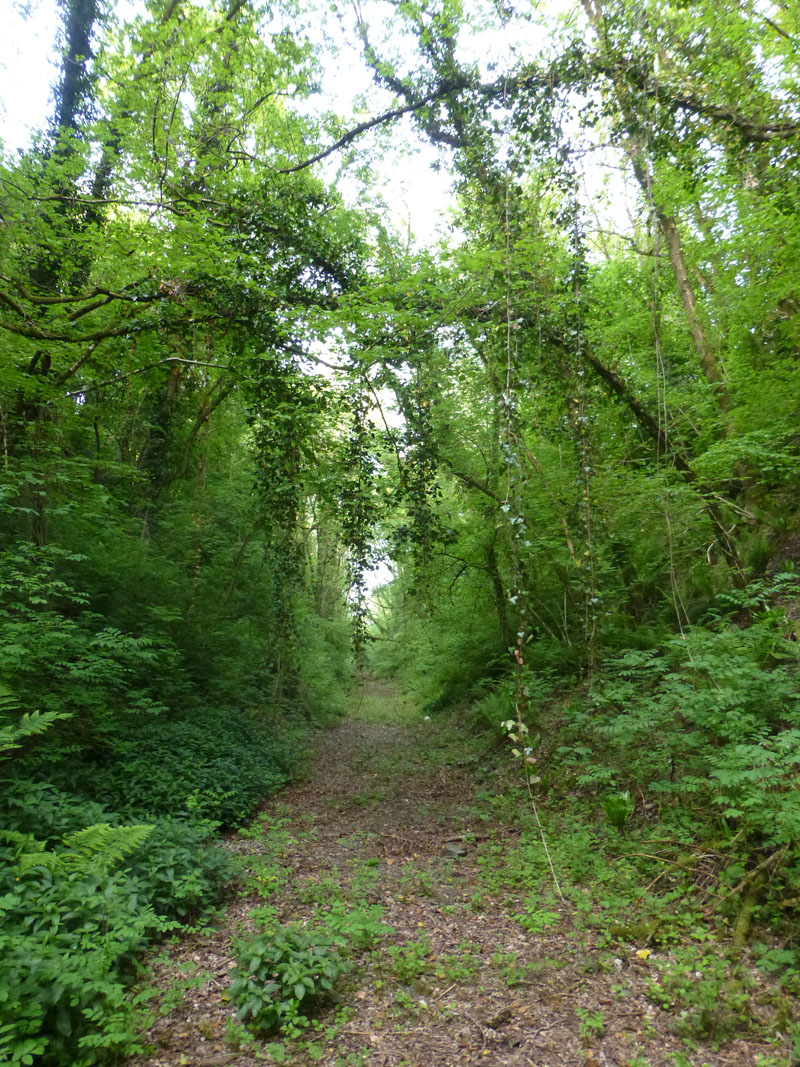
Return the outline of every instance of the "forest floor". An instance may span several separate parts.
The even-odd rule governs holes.
[[[368,679],[355,695],[349,717],[316,736],[306,776],[268,803],[251,828],[227,841],[243,867],[243,889],[217,924],[165,947],[151,959],[150,981],[160,990],[161,1009],[146,1038],[156,1051],[131,1061],[130,1067],[243,1067],[266,1062],[376,1067],[471,1065],[678,1067],[774,1067],[791,1063],[778,1033],[769,1042],[753,1023],[754,1004],[773,1003],[777,995],[754,970],[748,994],[747,1024],[737,1028],[736,993],[743,983],[710,986],[702,979],[710,958],[700,950],[696,962],[635,937],[628,943],[610,939],[602,924],[593,927],[573,901],[561,903],[540,867],[540,891],[513,887],[514,878],[493,878],[493,870],[514,870],[508,858],[519,855],[521,830],[491,802],[505,772],[486,736],[470,750],[452,726],[429,720],[388,685]],[[239,1022],[227,992],[236,962],[235,942],[277,922],[308,924],[350,915],[350,969],[306,1028],[256,1041]],[[734,1005],[726,1029],[706,1037],[708,1019],[725,999]],[[699,997],[713,1000],[703,1005],[691,1002],[693,987]],[[685,1020],[706,1020],[693,1030]]]

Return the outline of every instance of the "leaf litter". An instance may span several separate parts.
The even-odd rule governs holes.
[[[287,1040],[279,1035],[244,1040],[227,992],[236,960],[231,941],[243,931],[253,930],[266,899],[255,891],[235,897],[216,926],[188,936],[151,957],[149,980],[162,994],[162,1013],[144,1037],[154,1051],[131,1059],[128,1067],[249,1067],[270,1062],[337,1067],[417,1067],[488,1064],[521,1067],[749,1067],[787,1062],[770,1056],[777,1049],[747,1035],[721,1045],[684,1041],[675,1031],[675,1017],[647,998],[653,952],[636,945],[618,947],[613,957],[597,930],[575,930],[573,905],[545,903],[554,923],[536,934],[523,929],[512,916],[519,902],[508,890],[488,891],[481,880],[480,851],[486,841],[506,851],[518,841],[514,827],[475,821],[475,765],[459,758],[438,723],[402,715],[402,698],[391,686],[368,678],[361,696],[379,714],[349,717],[316,737],[306,775],[265,805],[257,821],[266,832],[228,838],[226,846],[246,859],[275,851],[269,827],[290,827],[280,836],[279,879],[266,900],[278,923],[314,921],[316,903],[327,890],[352,903],[379,904],[391,932],[372,949],[355,954],[353,968],[301,1036]]]

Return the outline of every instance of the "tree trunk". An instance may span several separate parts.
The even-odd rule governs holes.
[[[636,178],[655,217],[665,242],[676,284],[687,321],[689,332],[705,378],[713,386],[718,405],[723,412],[728,412],[731,406],[727,387],[716,355],[707,337],[706,332],[698,312],[695,294],[690,279],[676,219],[662,210],[653,192],[652,176],[639,148],[630,140],[628,148]]]
[[[659,200],[650,163],[646,156],[640,135],[629,135],[626,139],[626,148],[637,181],[663,235],[676,284],[695,351],[705,378],[713,388],[720,411],[727,413],[730,408],[730,399],[717,356],[708,339],[704,325],[698,312],[695,294],[692,287],[676,219]],[[617,103],[626,128],[630,130],[642,126],[641,119],[631,101],[628,87],[619,80],[612,56],[607,56],[609,73],[615,87]],[[597,38],[599,49],[605,50],[605,38],[601,1],[583,0],[583,5]]]
[[[507,595],[499,569],[494,541],[493,539],[486,548],[486,567],[491,583],[503,648],[509,649],[513,642],[512,630],[508,616]]]

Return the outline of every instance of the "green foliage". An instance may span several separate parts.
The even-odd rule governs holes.
[[[592,1010],[584,1008],[577,1008],[576,1013],[578,1020],[578,1030],[581,1037],[584,1041],[591,1041],[603,1036],[606,1024],[603,1010]]]
[[[287,780],[295,747],[294,739],[285,731],[269,728],[259,716],[233,708],[202,708],[195,711],[189,725],[184,717],[159,718],[135,725],[122,724],[113,740],[115,754],[93,768],[86,793],[122,811],[134,814],[146,812],[211,820],[225,826],[237,826],[251,813],[259,799],[271,793]]]
[[[648,980],[648,996],[658,1007],[677,1014],[676,1029],[687,1037],[724,1041],[747,1032],[752,1027],[754,1006],[749,995],[753,984],[744,967],[732,968],[729,960],[706,953],[698,957],[696,946],[680,950],[674,950],[665,960],[657,962],[657,975]]]
[[[385,910],[381,905],[368,903],[357,901],[334,901],[328,906],[317,912],[317,919],[346,952],[357,952],[374,947],[381,939],[395,931],[392,927],[383,922]]]
[[[606,795],[602,800],[602,806],[608,820],[617,830],[622,831],[633,813],[634,807],[629,790],[618,793]]]
[[[22,872],[39,867],[51,872],[60,870],[93,871],[103,872],[118,864],[127,854],[137,851],[152,833],[154,826],[114,826],[105,823],[91,825],[63,837],[64,850],[48,851],[30,835],[23,835],[10,831],[0,831],[0,836],[13,843],[20,849],[29,849],[29,851],[18,851],[16,861]]]
[[[581,767],[577,779],[584,784],[608,782],[648,788],[654,793],[717,806],[728,821],[735,820],[751,837],[770,845],[781,845],[796,839],[800,824],[789,784],[798,756],[800,717],[796,680],[796,646],[784,638],[785,624],[778,613],[768,612],[746,629],[723,624],[713,631],[697,627],[665,643],[664,654],[629,652],[608,664],[606,679],[594,689],[591,712],[576,709],[570,718],[571,745],[560,749],[566,763]],[[758,604],[757,593],[749,601]]]
[[[347,971],[347,966],[336,950],[334,940],[319,930],[293,924],[285,927],[275,927],[263,935],[240,941],[236,947],[238,959],[234,980],[230,988],[231,999],[237,1006],[237,1017],[256,1030],[268,1033],[283,1029],[294,1032],[308,1024],[308,1015],[322,996],[332,991],[337,978]]]
[[[351,621],[342,613],[331,619],[322,618],[312,610],[310,605],[300,603],[297,608],[298,687],[297,707],[320,724],[327,724],[344,714],[352,679],[352,644],[353,632]]]
[[[128,826],[107,821],[115,816],[99,805],[82,802],[47,785],[16,778],[8,783],[3,805],[6,828],[0,831],[4,864],[0,900],[2,923],[0,978],[0,1043],[5,1059],[16,1065],[31,1062],[28,1056],[45,1052],[55,1063],[92,1064],[103,1053],[136,1050],[138,1022],[126,987],[136,953],[179,921],[193,921],[216,900],[231,878],[232,868],[226,854],[210,845],[208,827],[164,819],[150,825]]]
[[[513,714],[513,686],[506,684],[499,687],[490,689],[486,694],[478,699],[469,709],[476,725],[480,727],[487,726],[499,740],[508,737],[508,731],[504,725]]]
[[[28,1053],[46,1053],[55,1062],[83,1065],[95,1062],[95,1050],[119,1051],[135,1048],[137,1024],[125,984],[135,955],[154,937],[169,927],[155,912],[127,872],[109,873],[92,869],[91,861],[33,866],[25,861],[31,854],[26,850],[19,856],[6,848],[0,909],[3,918],[0,944],[0,1040],[5,1062],[25,1063]]]
[[[169,921],[192,922],[221,894],[230,868],[209,840],[214,828],[236,826],[296,770],[303,726],[340,714],[349,682],[348,610],[378,669],[403,677],[430,714],[479,698],[473,716],[498,736],[512,719],[518,755],[540,761],[535,786],[589,799],[591,829],[568,826],[556,850],[573,887],[598,882],[610,911],[616,900],[607,867],[592,851],[660,816],[683,839],[712,835],[736,885],[769,870],[766,893],[798,891],[800,706],[797,653],[797,439],[800,264],[795,29],[785,10],[645,0],[554,22],[534,61],[506,49],[489,81],[459,60],[475,14],[455,3],[431,13],[401,4],[364,53],[375,75],[434,140],[453,146],[460,184],[455,236],[436,253],[404,251],[380,219],[351,209],[303,160],[326,142],[336,121],[313,119],[308,101],[322,62],[291,6],[169,4],[124,21],[66,2],[66,41],[51,127],[26,151],[0,159],[0,741],[4,848],[10,866],[8,958],[45,961],[29,979],[5,963],[3,1056],[75,1064],[132,1047],[122,989],[130,958]],[[532,835],[496,874],[521,890],[520,922],[535,931],[556,919],[533,898],[547,867]],[[641,194],[625,233],[616,235],[616,182],[587,209],[581,198],[591,157],[628,167]],[[245,1013],[257,1026],[298,1025],[303,1003],[322,991],[309,968]],[[349,919],[322,884],[333,936],[364,944],[379,936],[380,918],[363,910]],[[393,556],[395,580],[368,599],[366,572],[384,546]],[[287,968],[315,947],[296,931],[273,966]],[[105,901],[108,951],[97,949],[98,914],[80,893]],[[513,31],[514,11],[482,12],[481,28]],[[310,369],[331,349],[341,373],[326,379]],[[423,962],[407,945],[393,964],[409,974]],[[551,697],[554,680],[580,683],[569,702]],[[381,56],[381,39],[402,42],[402,62]],[[511,792],[496,804],[519,809],[527,798]],[[622,881],[636,881],[632,865],[619,858]],[[401,419],[383,418],[388,394]]]
[[[234,874],[234,867],[228,854],[215,844],[210,828],[187,821],[166,818],[158,820],[147,843],[131,856],[128,870],[140,889],[142,896],[160,916],[186,924],[196,923],[228,890]]]
[[[386,952],[389,958],[391,971],[400,982],[409,983],[422,976],[429,969],[431,962],[431,943],[426,934],[419,938],[400,945],[392,945],[387,947]]]
[[[151,940],[180,923],[194,922],[219,898],[233,876],[229,857],[210,843],[208,828],[165,818],[145,827],[92,823],[62,834],[63,829],[113,814],[95,805],[82,803],[49,787],[19,782],[12,791],[6,818],[22,828],[0,832],[0,852],[4,861],[0,901],[3,918],[0,1010],[6,1051],[12,1058],[28,1046],[47,1051],[53,1062],[89,1064],[104,1050],[135,1050],[138,1023],[127,987],[136,954]],[[47,835],[46,841],[35,837],[30,828]]]
[[[24,713],[20,718],[15,718],[19,708],[18,703],[9,690],[4,687],[0,686],[0,720],[13,717],[17,720],[10,725],[0,725],[0,757],[11,750],[20,748],[24,739],[35,736],[44,732],[56,721],[67,717],[58,712],[42,713],[38,712]]]

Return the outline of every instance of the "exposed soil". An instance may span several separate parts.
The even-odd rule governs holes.
[[[314,905],[301,903],[303,887],[332,875],[346,888],[356,871],[374,870],[375,878],[365,897],[385,908],[384,921],[395,929],[375,950],[363,953],[338,987],[336,999],[318,1018],[325,1026],[285,1045],[286,1063],[386,1067],[441,1065],[598,1065],[750,1067],[774,1049],[750,1039],[732,1040],[718,1050],[701,1046],[690,1049],[674,1032],[674,1017],[653,1005],[646,995],[652,960],[638,958],[636,945],[601,950],[593,934],[574,929],[570,906],[563,905],[559,924],[538,935],[526,933],[512,917],[515,900],[486,897],[480,885],[480,853],[487,836],[509,848],[517,841],[512,829],[475,822],[471,809],[476,786],[470,767],[430,758],[437,745],[436,724],[419,720],[409,725],[372,721],[353,716],[318,737],[308,775],[265,807],[266,818],[289,818],[296,833],[279,860],[290,876],[269,900],[283,922],[309,919]],[[234,962],[230,939],[251,924],[251,910],[265,902],[255,897],[236,899],[215,931],[187,938],[154,960],[155,983],[164,987],[197,971],[199,983],[174,1010],[155,1025],[149,1035],[156,1053],[131,1061],[130,1067],[248,1066],[270,1058],[266,1045],[230,1050],[225,1031],[236,1012],[224,997]],[[401,982],[387,955],[386,946],[416,943],[428,936],[425,974]],[[374,707],[398,708],[400,699],[392,689],[370,681],[362,698]],[[228,846],[243,853],[259,849],[259,839],[236,837]],[[509,985],[508,959],[515,953],[515,984]]]

